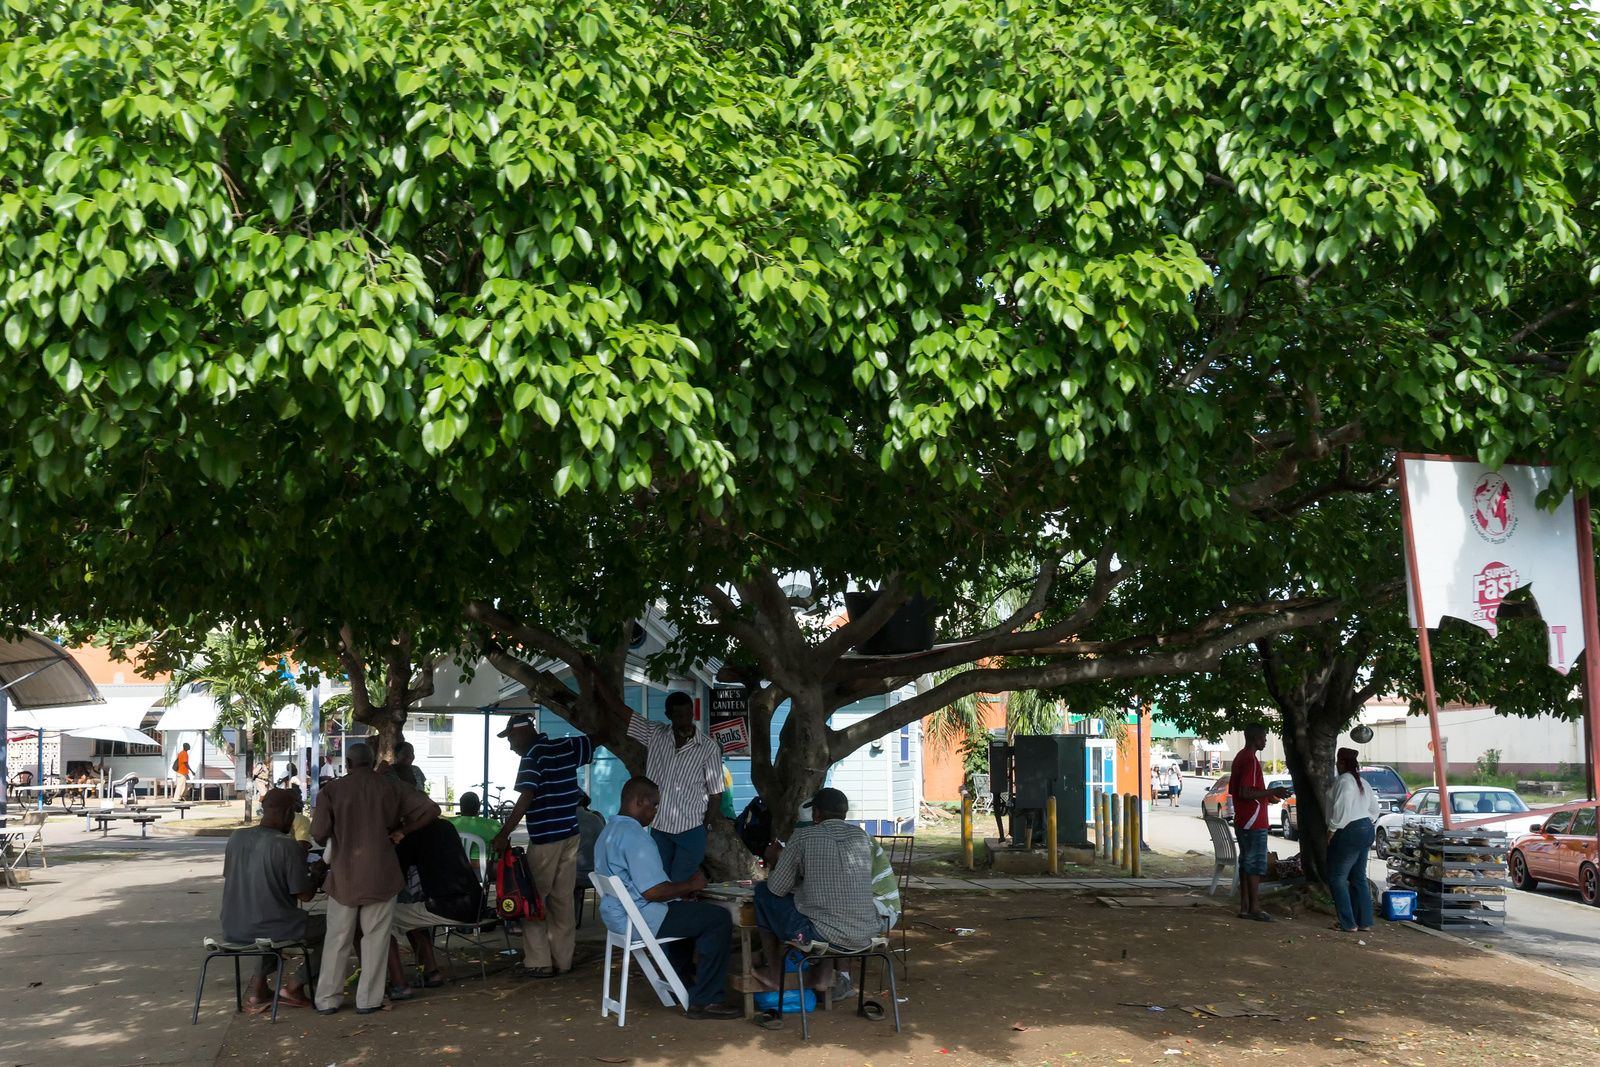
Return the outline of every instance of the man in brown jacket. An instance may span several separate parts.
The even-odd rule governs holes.
[[[313,815],[311,835],[319,845],[328,845],[329,873],[324,886],[328,894],[327,928],[315,1001],[319,1014],[333,1014],[342,1005],[352,943],[358,923],[362,933],[361,974],[356,997],[357,1014],[368,1014],[390,1006],[383,996],[394,898],[406,884],[393,845],[439,816],[440,808],[425,793],[374,772],[373,752],[366,744],[353,744],[346,753],[347,775],[322,785]]]

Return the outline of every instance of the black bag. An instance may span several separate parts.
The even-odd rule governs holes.
[[[735,829],[748,850],[757,857],[763,857],[772,840],[772,816],[762,799],[758,796],[752,800],[735,820]]]
[[[403,838],[396,851],[403,870],[416,866],[428,910],[442,917],[465,923],[476,921],[481,913],[483,890],[475,869],[468,859],[457,829],[441,817]]]

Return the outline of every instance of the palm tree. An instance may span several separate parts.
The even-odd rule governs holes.
[[[210,694],[221,710],[212,731],[212,740],[220,744],[223,730],[232,728],[249,741],[244,747],[247,773],[250,779],[246,817],[248,822],[254,809],[254,777],[251,773],[254,754],[259,750],[270,759],[270,735],[279,712],[286,707],[305,707],[305,695],[289,675],[280,655],[255,636],[228,631],[218,631],[208,635],[202,652],[174,671],[165,696],[169,703],[179,698],[185,689],[198,688]]]

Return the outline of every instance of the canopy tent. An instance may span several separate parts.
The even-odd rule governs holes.
[[[180,731],[212,731],[223,711],[220,705],[208,692],[200,691],[184,694],[177,703],[168,709],[155,728],[163,732]],[[302,709],[294,705],[288,705],[277,712],[273,728],[280,730],[300,729],[302,722]]]
[[[99,725],[68,731],[68,736],[82,738],[123,742],[129,744],[146,745],[159,747],[159,742],[154,738],[134,728],[123,726]]]
[[[66,649],[48,638],[24,630],[19,637],[0,641],[0,685],[13,709],[29,709],[98,703],[103,699],[92,681]]]
[[[95,703],[13,710],[9,718],[9,728],[32,731],[70,732],[90,727],[115,726],[138,730],[155,702],[147,692],[127,695],[114,694]]]

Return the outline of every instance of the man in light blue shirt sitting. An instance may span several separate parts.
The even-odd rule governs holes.
[[[684,938],[663,947],[689,993],[688,1016],[693,1019],[731,1019],[742,1017],[742,1010],[723,1001],[729,957],[732,920],[727,910],[712,903],[681,899],[707,886],[705,875],[697,870],[687,881],[669,882],[658,849],[645,828],[654,820],[660,797],[658,786],[647,777],[630,778],[622,790],[619,814],[610,819],[594,846],[594,869],[602,875],[619,878],[651,932],[658,938]],[[628,916],[620,901],[608,896],[602,899],[599,912],[608,929],[620,934],[627,930]]]

